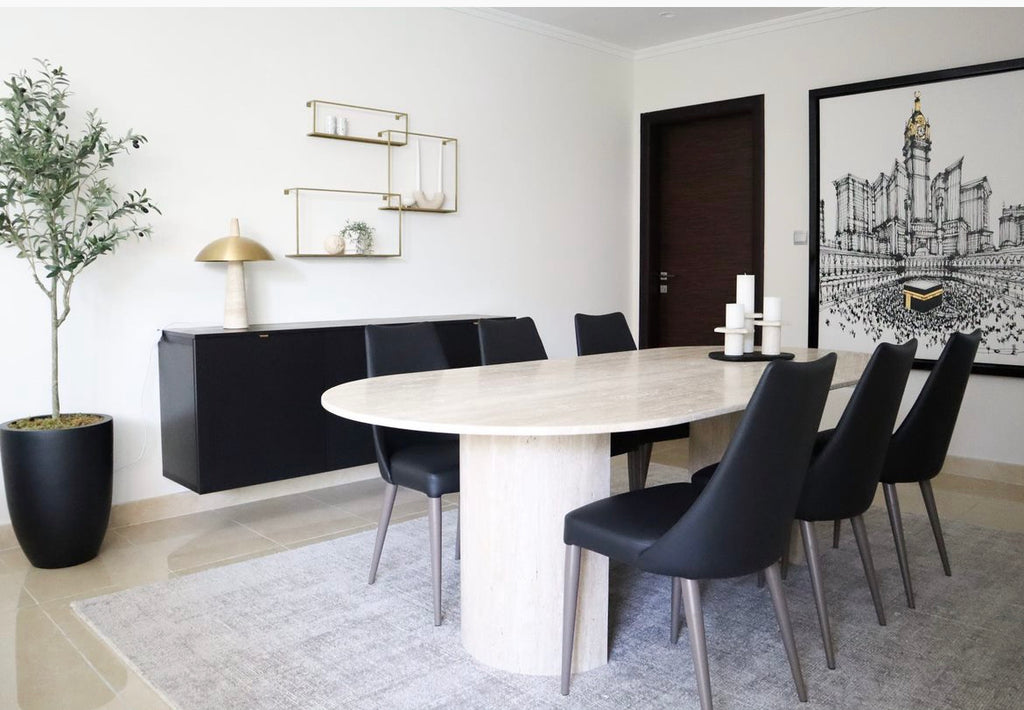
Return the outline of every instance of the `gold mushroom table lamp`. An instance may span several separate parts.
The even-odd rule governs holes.
[[[244,329],[248,327],[244,272],[244,261],[274,260],[269,251],[256,241],[240,235],[238,218],[232,218],[230,225],[230,232],[229,236],[215,240],[202,249],[194,260],[201,262],[228,262],[225,298],[224,329]]]

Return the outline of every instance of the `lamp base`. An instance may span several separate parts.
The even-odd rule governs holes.
[[[225,294],[224,329],[246,329],[249,325],[247,314],[244,271],[244,262],[240,261],[227,263],[226,290]]]

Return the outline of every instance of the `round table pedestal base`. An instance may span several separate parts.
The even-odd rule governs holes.
[[[461,634],[464,647],[477,660],[489,666],[516,673],[556,676],[560,673],[565,546],[563,542],[564,515],[572,509],[610,495],[609,438],[607,434],[571,436],[498,436],[462,435],[460,467],[461,553]],[[584,550],[582,560],[573,672],[589,670],[607,663],[608,563],[606,558]]]

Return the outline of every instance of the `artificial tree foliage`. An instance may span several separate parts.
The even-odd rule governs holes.
[[[40,59],[38,70],[31,74],[24,70],[4,81],[8,94],[0,99],[0,243],[14,249],[18,258],[26,260],[35,283],[48,299],[51,328],[51,391],[53,424],[62,420],[60,411],[58,330],[71,312],[70,293],[78,275],[101,255],[108,254],[129,237],[148,237],[152,227],[138,223],[142,216],[159,210],[143,189],[119,196],[104,174],[112,168],[117,157],[145,144],[147,138],[131,131],[120,137],[113,136],[94,110],[87,113],[82,131],[75,136],[67,122],[70,82],[62,68]]]

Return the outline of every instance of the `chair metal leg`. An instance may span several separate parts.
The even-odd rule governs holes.
[[[459,561],[461,557],[461,505],[457,510],[457,525],[455,547],[455,560]]]
[[[882,626],[886,625],[885,615],[874,565],[866,529],[862,516],[858,515],[851,519],[855,538],[857,543],[865,573],[869,586],[875,608],[878,623]]]
[[[681,579],[682,595],[686,621],[698,688],[701,710],[712,710],[712,702],[707,650],[699,584],[696,580],[686,579]]]
[[[639,490],[644,488],[646,484],[651,456],[653,447],[653,443],[644,443],[627,453],[628,478],[629,488],[630,491]]]
[[[799,700],[803,702],[807,702],[807,693],[801,669],[785,598],[778,564],[776,563],[765,569],[766,578],[789,662],[796,687]]]
[[[375,546],[368,579],[368,584],[374,583],[387,530],[389,524],[397,493],[398,487],[392,484],[385,484],[384,498],[377,531]]]
[[[839,547],[841,527],[841,520],[835,520],[833,526],[833,541],[832,545],[833,549],[837,549]]]
[[[951,576],[951,570],[940,522],[938,515],[934,496],[930,480],[919,481],[920,487],[940,556],[944,572],[946,576]]]
[[[581,550],[579,546],[566,545],[564,576],[563,609],[561,685],[561,695],[568,695],[573,652],[580,572]]]
[[[812,522],[800,520],[800,529],[814,596],[828,669],[835,669],[835,661],[834,650],[829,620],[818,551],[817,542]]]
[[[885,483],[883,487],[889,517],[894,539],[908,607],[915,608],[914,596],[910,574],[905,541],[897,493],[895,484]]]
[[[678,642],[679,634],[679,613],[681,600],[682,586],[679,578],[672,577],[671,580],[671,618],[670,643],[675,644]]]
[[[441,626],[441,497],[428,498],[428,522],[430,530],[430,541],[434,618],[434,626]]]
[[[788,579],[790,549],[792,533],[792,523],[787,529],[787,533],[780,564],[781,575],[782,579]]]

